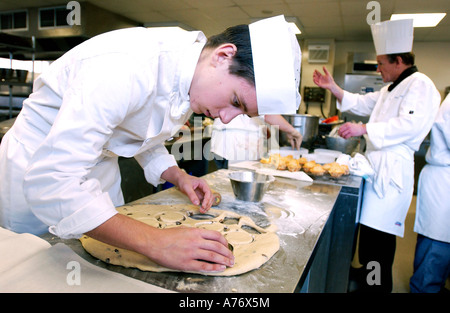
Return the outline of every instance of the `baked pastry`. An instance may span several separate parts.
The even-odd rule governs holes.
[[[278,159],[278,161],[276,165],[276,169],[279,170],[286,170],[287,166],[287,163],[285,158],[282,158]]]
[[[299,164],[298,160],[294,159],[292,159],[287,162],[287,169],[291,172],[295,172],[300,170],[301,169],[301,165]]]
[[[309,172],[316,164],[317,163],[314,160],[310,161],[309,161],[302,165],[303,169],[305,172]]]
[[[307,161],[308,160],[304,157],[300,157],[298,160],[298,162],[300,165],[304,165]]]
[[[322,176],[325,172],[325,170],[322,165],[318,164],[314,165],[310,170],[310,173],[317,176]]]
[[[338,178],[345,174],[345,168],[340,165],[341,164],[336,163],[332,165],[328,171],[329,175],[336,178]]]

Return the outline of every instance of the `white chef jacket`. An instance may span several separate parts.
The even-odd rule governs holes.
[[[342,111],[348,111],[361,116],[370,116],[368,123],[366,124],[367,134],[366,138],[367,146],[365,154],[375,171],[375,175],[372,181],[366,181],[364,189],[360,220],[361,224],[398,236],[404,236],[404,222],[412,198],[414,186],[414,152],[420,148],[420,144],[429,132],[438,111],[440,100],[440,95],[433,82],[424,74],[415,72],[399,83],[392,91],[388,91],[388,86],[384,87],[379,91],[362,95],[345,92],[342,103],[338,103],[338,109]]]
[[[264,117],[250,117],[246,115],[238,115],[227,124],[222,123],[218,118],[214,120],[212,129],[211,146],[211,152],[227,160],[232,161],[258,160],[264,152],[265,132],[265,127]]]
[[[450,243],[450,95],[448,95],[441,106],[437,117],[431,131],[430,142],[430,146],[427,152],[426,157],[427,164],[422,170],[419,177],[419,182],[416,206],[416,213],[414,231],[435,240]]]
[[[78,238],[84,233],[95,228],[116,214],[115,207],[124,203],[120,188],[120,174],[118,166],[118,156],[135,157],[144,170],[146,179],[155,186],[162,181],[160,176],[168,167],[178,164],[163,145],[187,120],[191,114],[188,92],[201,51],[207,39],[200,31],[166,35],[143,28],[130,28],[110,32],[94,37],[71,50],[57,60],[35,80],[33,92],[24,102],[23,107],[14,125],[6,135],[0,147],[0,171],[2,175],[0,186],[0,226],[19,232],[28,232],[38,234],[48,231],[62,238]]]

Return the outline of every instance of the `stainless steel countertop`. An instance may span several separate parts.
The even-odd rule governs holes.
[[[215,277],[184,273],[158,273],[148,272],[107,264],[92,257],[82,248],[78,240],[62,240],[48,234],[42,237],[52,244],[62,242],[69,246],[79,255],[90,262],[104,268],[168,289],[180,292],[218,292],[222,293],[237,292],[265,292],[270,293],[293,292],[305,272],[305,268],[341,189],[340,185],[333,183],[302,182],[289,179],[277,178],[266,193],[262,201],[258,203],[245,202],[235,199],[228,177],[229,170],[220,170],[204,176],[212,188],[222,193],[222,201],[218,209],[230,210],[240,214],[250,216],[258,225],[263,227],[273,223],[278,227],[277,233],[280,239],[280,249],[268,262],[258,269],[241,275],[230,277]],[[187,197],[175,188],[171,188],[132,202],[134,204],[158,204],[189,203]]]

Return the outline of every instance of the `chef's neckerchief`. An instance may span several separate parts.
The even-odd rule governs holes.
[[[388,91],[392,91],[398,84],[409,76],[418,71],[417,67],[414,65],[404,70],[394,82],[388,87]]]

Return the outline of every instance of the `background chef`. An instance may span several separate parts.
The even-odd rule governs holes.
[[[441,105],[436,119],[431,131],[430,146],[426,155],[427,163],[420,173],[417,195],[414,231],[418,233],[414,261],[414,273],[410,280],[410,290],[414,293],[437,293],[444,290],[445,283],[450,274],[450,197],[449,193],[450,179],[450,95],[448,95]]]
[[[361,116],[371,116],[367,124],[345,123],[338,131],[343,138],[365,135],[367,140],[366,156],[376,173],[371,181],[366,181],[364,189],[360,220],[359,249],[359,261],[363,266],[360,275],[360,285],[371,290],[390,292],[392,288],[392,265],[395,253],[396,236],[403,236],[405,218],[413,195],[414,179],[414,152],[418,150],[421,143],[430,130],[439,108],[440,95],[434,84],[426,75],[419,73],[414,64],[414,56],[412,52],[413,34],[413,24],[412,20],[378,22],[371,25],[372,34],[376,51],[378,67],[384,82],[394,82],[379,91],[362,95],[350,93],[341,89],[334,81],[330,74],[324,68],[325,76],[316,70],[312,77],[318,86],[329,89],[338,100],[338,110],[348,111]],[[377,261],[381,270],[381,285],[368,286],[366,282],[367,273],[373,268],[367,269],[367,262]]]
[[[300,149],[303,136],[281,115],[269,115],[254,117],[249,117],[245,115],[239,115],[226,125],[219,119],[215,119],[212,127],[211,146],[211,151],[214,155],[214,159],[218,168],[228,168],[229,162],[237,162],[247,160],[259,160],[267,151],[268,132],[272,136],[270,129],[274,130],[272,126],[278,127],[278,130],[286,133],[286,136],[290,143],[292,148],[297,150]],[[275,137],[274,141],[279,139]]]
[[[146,179],[154,185],[167,181],[173,183],[204,211],[209,209],[213,201],[210,189],[204,180],[187,175],[177,167],[174,157],[169,154],[162,143],[169,138],[187,121],[193,111],[229,123],[236,115],[294,114],[301,100],[298,93],[299,69],[293,68],[301,49],[282,15],[243,26],[233,27],[207,41],[202,32],[189,32],[167,36],[141,28],[124,29],[103,34],[89,40],[76,47],[57,60],[35,81],[33,93],[26,99],[14,125],[3,139],[0,148],[0,171],[2,175],[0,186],[0,225],[13,231],[40,234],[48,231],[62,238],[78,238],[85,233],[94,238],[113,245],[142,253],[163,266],[189,271],[220,271],[233,264],[233,257],[223,236],[217,232],[198,229],[157,229],[117,213],[114,207],[123,204],[117,156],[135,157],[144,170]]]

